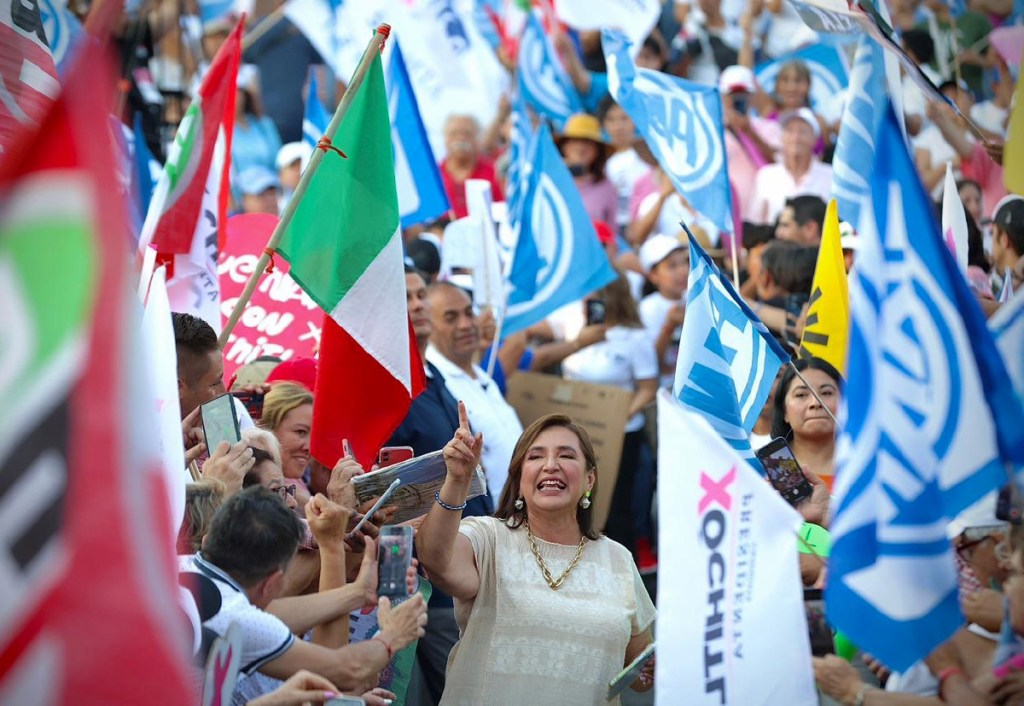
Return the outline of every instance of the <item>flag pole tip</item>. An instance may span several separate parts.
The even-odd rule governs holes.
[[[376,28],[376,32],[382,34],[386,40],[390,36],[391,30],[391,26],[386,23],[382,23]]]

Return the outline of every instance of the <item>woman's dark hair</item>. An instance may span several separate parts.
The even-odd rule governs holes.
[[[817,257],[817,248],[785,240],[773,239],[762,250],[762,268],[770,274],[774,282],[787,294],[810,294]]]
[[[242,94],[241,97],[244,115],[251,115],[257,117],[262,117],[262,111],[259,102],[251,90],[243,88],[239,88],[239,92]]]
[[[780,76],[784,73],[793,72],[800,78],[808,83],[808,94],[804,102],[805,106],[808,106],[810,102],[810,91],[812,84],[812,74],[808,65],[803,61],[799,59],[793,59],[784,63],[780,68],[776,76]]]
[[[643,328],[643,324],[640,318],[636,301],[632,295],[629,283],[624,273],[618,270],[619,276],[597,292],[597,296],[605,303],[606,323],[610,326],[622,326],[632,328]]]
[[[567,429],[576,435],[585,461],[585,471],[594,471],[595,480],[591,490],[591,506],[585,509],[577,505],[576,516],[581,534],[594,541],[600,536],[594,528],[594,503],[598,488],[596,458],[594,447],[586,430],[564,414],[550,414],[538,419],[526,428],[517,442],[511,458],[508,477],[500,497],[494,516],[499,519],[508,520],[511,527],[518,529],[527,518],[528,506],[519,511],[515,507],[515,502],[518,498],[523,466],[527,453],[541,433],[550,428],[559,427]]]
[[[832,378],[841,389],[845,384],[842,376],[836,368],[821,358],[811,357],[794,360],[794,366],[786,368],[777,388],[774,401],[774,410],[771,428],[771,438],[784,437],[788,439],[793,430],[790,425],[785,419],[785,402],[788,391],[794,380],[799,380],[794,369],[802,373],[810,369],[820,370]]]
[[[981,230],[971,213],[964,207],[967,224],[968,234],[968,265],[980,267],[984,272],[989,273],[991,269],[991,265],[989,262],[984,250],[983,237]]]

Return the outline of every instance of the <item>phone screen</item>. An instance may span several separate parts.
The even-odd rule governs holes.
[[[201,413],[204,433],[208,452],[212,454],[221,441],[226,441],[232,445],[240,441],[240,432],[234,405],[234,398],[229,394],[225,394],[201,406]]]
[[[404,598],[408,595],[406,583],[406,573],[412,562],[413,546],[413,527],[406,525],[387,525],[380,528],[378,551],[378,595],[393,599]]]
[[[591,299],[586,301],[586,321],[587,325],[602,324],[606,322],[606,306],[604,301],[595,299]]]
[[[788,501],[793,504],[810,495],[812,488],[804,475],[798,462],[788,444],[780,437],[771,442],[757,453],[757,457],[761,460],[772,486]]]
[[[804,603],[811,647],[813,656],[821,656],[834,653],[835,648],[833,632],[826,619],[824,601],[820,589],[804,589]]]

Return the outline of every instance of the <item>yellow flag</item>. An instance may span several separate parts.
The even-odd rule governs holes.
[[[821,243],[814,275],[806,321],[800,348],[800,357],[821,357],[831,364],[845,376],[848,350],[850,317],[848,284],[841,244],[836,202],[833,198],[829,204],[826,212]]]
[[[1009,122],[1006,142],[1004,148],[1003,162],[1004,168],[1004,184],[1010,193],[1024,194],[1024,81],[1018,80],[1016,87],[1012,113]]]

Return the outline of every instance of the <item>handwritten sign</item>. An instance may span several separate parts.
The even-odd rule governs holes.
[[[275,356],[287,361],[294,357],[314,357],[319,345],[323,313],[288,274],[289,264],[278,255],[274,260],[273,272],[263,274],[253,295],[224,348],[225,379],[229,379],[238,368],[263,356]],[[268,214],[244,214],[231,217],[227,223],[227,243],[220,255],[218,265],[222,302],[221,307],[222,323],[226,323],[278,221],[278,217]]]

